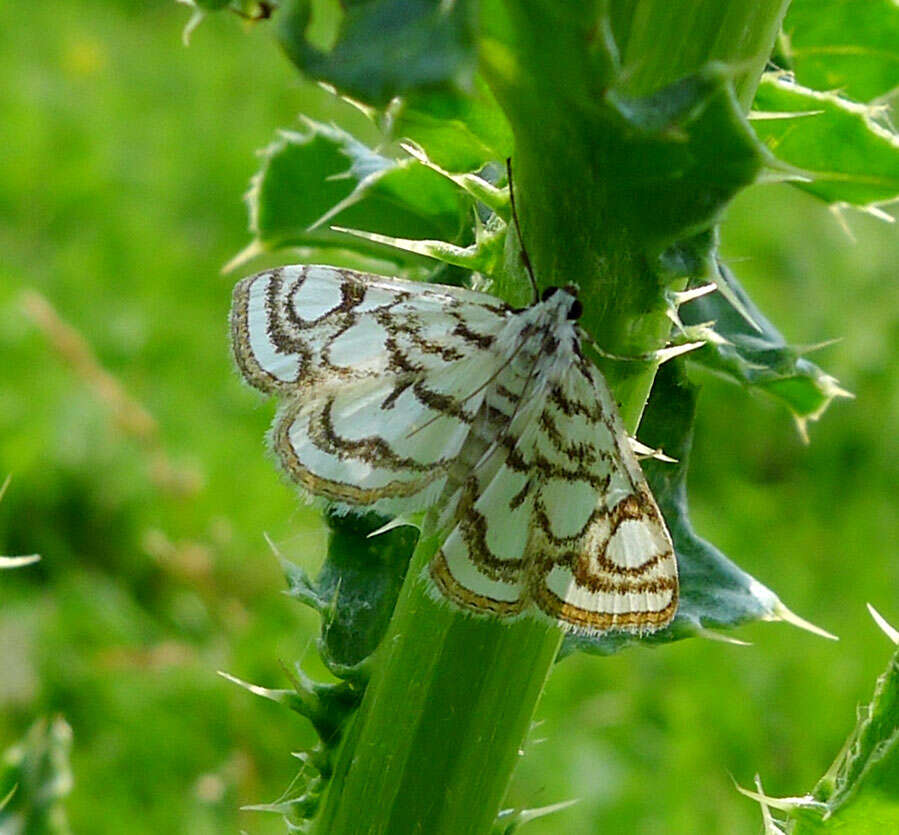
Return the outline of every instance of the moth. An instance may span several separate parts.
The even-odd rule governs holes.
[[[582,351],[581,304],[573,286],[547,288],[530,307],[515,309],[492,296],[469,289],[386,278],[333,267],[300,265],[272,269],[244,279],[234,289],[231,323],[233,351],[243,378],[262,392],[279,397],[281,405],[270,434],[271,445],[288,475],[307,492],[347,509],[365,509],[396,517],[435,507],[436,525],[446,535],[427,572],[439,594],[468,611],[512,617],[530,614],[551,619],[567,630],[596,634],[615,629],[641,633],[665,627],[675,614],[678,597],[677,568],[670,537],[643,475],[604,378]]]

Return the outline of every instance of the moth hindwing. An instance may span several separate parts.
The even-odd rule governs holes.
[[[548,617],[566,629],[596,634],[610,629],[649,632],[669,624],[677,607],[677,568],[670,537],[641,471],[605,380],[581,352],[576,289],[558,287],[524,310],[516,310],[489,295],[462,288],[416,283],[323,266],[288,266],[247,277],[235,287],[231,319],[233,350],[245,380],[282,401],[271,435],[272,446],[289,476],[307,491],[347,509],[371,509],[390,516],[433,508],[446,538],[428,570],[434,587],[464,609],[510,617],[528,614]]]

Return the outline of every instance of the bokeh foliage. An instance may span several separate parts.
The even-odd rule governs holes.
[[[9,155],[0,173],[0,234],[4,249],[0,295],[0,343],[4,357],[0,409],[0,473],[15,476],[0,512],[0,554],[41,552],[41,566],[0,574],[0,748],[20,738],[36,715],[60,711],[73,727],[75,784],[67,807],[75,832],[281,832],[281,821],[234,811],[239,804],[277,796],[295,769],[283,752],[312,742],[309,728],[214,677],[216,667],[268,685],[284,684],[276,659],[300,656],[317,626],[277,593],[283,587],[277,564],[256,532],[267,529],[284,554],[314,572],[325,546],[321,522],[297,502],[259,451],[271,411],[238,385],[227,358],[224,321],[232,279],[217,276],[246,229],[239,196],[257,166],[252,153],[301,110],[359,133],[369,129],[352,109],[334,109],[319,91],[300,84],[260,31],[242,32],[238,21],[209,19],[194,35],[191,53],[181,51],[180,20],[167,3],[83,1],[0,8],[4,65],[17,82],[2,91]],[[899,542],[893,499],[899,449],[887,428],[898,420],[894,267],[899,255],[895,230],[867,218],[849,217],[858,241],[853,245],[821,205],[782,186],[752,188],[730,211],[723,245],[753,296],[795,343],[845,338],[827,354],[827,367],[858,395],[857,406],[841,405],[812,430],[813,446],[803,447],[782,410],[703,376],[690,491],[695,526],[800,610],[844,638],[839,646],[773,627],[747,627],[751,649],[697,642],[609,659],[569,658],[554,673],[538,715],[545,721],[518,772],[510,803],[586,798],[565,814],[566,831],[756,831],[758,810],[732,790],[728,769],[745,785],[760,770],[769,795],[788,794],[815,782],[882,661],[882,638],[868,623],[861,604],[875,600],[889,618],[899,575],[889,557]],[[83,334],[99,359],[148,410],[156,426],[151,442],[120,427],[107,405],[22,312],[21,291],[35,287]],[[531,833],[559,831],[553,818],[531,824]]]

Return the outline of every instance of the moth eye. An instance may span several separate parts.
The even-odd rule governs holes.
[[[583,312],[583,306],[579,299],[575,299],[570,307],[567,318],[570,320],[575,320],[579,319]]]
[[[554,286],[549,287],[545,288],[541,295],[541,301],[546,301],[556,293],[559,288]]]

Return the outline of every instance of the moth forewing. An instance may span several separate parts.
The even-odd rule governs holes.
[[[400,515],[434,506],[445,539],[428,572],[439,593],[470,612],[508,616],[539,614],[573,630],[600,632],[610,629],[649,631],[669,623],[677,605],[677,572],[670,540],[603,379],[580,351],[576,292],[571,288],[548,291],[528,309],[514,310],[491,296],[461,288],[425,285],[320,266],[293,266],[264,272],[241,281],[235,289],[231,318],[234,356],[247,382],[283,400],[270,440],[288,475],[308,492],[345,507]]]

